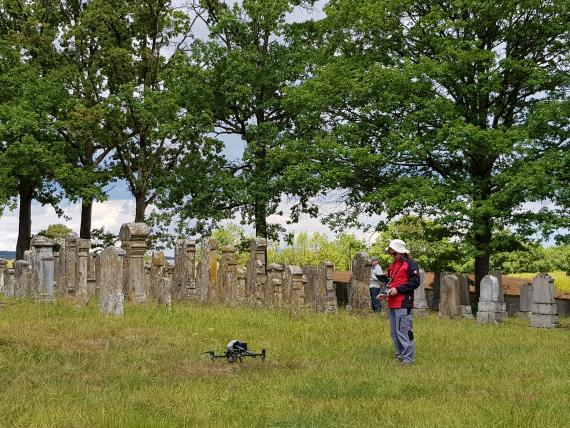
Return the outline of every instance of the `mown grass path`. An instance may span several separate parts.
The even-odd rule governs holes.
[[[309,313],[294,317],[280,312],[197,305],[176,305],[169,311],[148,305],[138,307],[128,306],[124,318],[101,317],[95,307],[76,309],[70,301],[46,304],[0,300],[0,427],[100,427],[241,426],[245,427],[490,426],[508,427],[519,426],[570,426],[570,319],[562,319],[562,328],[554,330],[529,329],[525,320],[509,319],[502,325],[477,325],[476,321],[438,319],[436,315],[414,320],[418,354],[415,366],[401,367],[395,363],[386,319],[375,315],[356,316],[343,313],[333,316]],[[228,341],[235,338],[247,341],[251,349],[267,348],[268,360],[251,359],[231,365],[223,360],[212,361],[201,352],[212,349],[223,350]]]

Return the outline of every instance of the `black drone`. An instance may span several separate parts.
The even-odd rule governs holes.
[[[237,340],[233,340],[228,343],[226,347],[226,351],[223,353],[216,354],[215,351],[207,351],[203,353],[209,354],[212,361],[217,358],[226,358],[229,363],[233,363],[237,361],[243,362],[242,357],[250,357],[254,358],[259,356],[262,361],[264,361],[266,354],[266,350],[262,348],[261,352],[255,352],[247,350],[247,343]]]

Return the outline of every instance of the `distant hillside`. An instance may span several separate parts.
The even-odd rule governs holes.
[[[9,259],[15,259],[16,255],[16,252],[14,251],[0,251],[0,258]]]

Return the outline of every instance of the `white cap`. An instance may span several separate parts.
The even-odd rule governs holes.
[[[395,239],[390,241],[389,245],[386,249],[387,252],[390,248],[391,249],[398,253],[402,253],[409,254],[409,250],[407,248],[406,244],[403,240],[399,239]]]

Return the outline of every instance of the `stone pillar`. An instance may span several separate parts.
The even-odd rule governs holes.
[[[149,227],[144,223],[126,223],[121,226],[119,237],[122,243],[122,247],[125,251],[124,265],[124,286],[123,291],[125,296],[136,303],[142,303],[146,300],[146,296],[144,280],[144,257],[147,246],[146,241],[150,233]]]
[[[251,257],[247,265],[246,296],[251,305],[255,307],[264,307],[264,290],[267,279],[266,271],[267,259],[267,243],[266,239],[257,237],[251,241],[251,245],[250,249],[251,253]]]
[[[54,280],[55,270],[53,252],[54,243],[47,238],[38,235],[33,238],[31,244],[33,249],[32,260],[32,270],[33,294],[39,301],[52,300],[54,297]]]
[[[243,305],[246,301],[246,291],[247,273],[247,269],[243,267],[239,267],[237,270],[237,282],[235,291],[236,292],[232,291],[232,296],[234,296],[231,301],[229,305],[236,306]]]
[[[89,252],[91,245],[90,240],[86,239],[76,238],[76,249],[77,253],[76,262],[76,300],[78,304],[84,306],[88,305],[91,295],[88,288],[88,274]]]
[[[279,308],[283,307],[283,289],[284,265],[276,263],[272,263],[267,266],[266,273],[267,273],[266,284],[264,288],[264,305],[267,307]]]
[[[319,289],[320,273],[318,267],[309,265],[306,265],[302,267],[303,274],[307,277],[307,283],[305,287],[305,305],[309,308],[313,310],[319,311],[319,301],[318,303],[319,295]]]
[[[358,310],[366,310],[371,308],[369,285],[370,278],[371,264],[369,257],[367,253],[357,253],[352,262],[352,277],[348,287],[348,300],[347,311]]]
[[[533,279],[532,286],[533,289],[531,311],[529,321],[529,326],[540,328],[554,328],[559,326],[559,322],[557,309],[557,305],[554,298],[554,281],[548,274],[539,274]]]
[[[124,281],[123,275],[124,271],[124,258],[126,254],[124,250],[114,247],[107,247],[98,255],[99,265],[99,308],[101,313],[113,315],[124,315],[124,295],[123,291]]]
[[[76,277],[77,257],[77,238],[74,236],[70,236],[65,239],[65,256],[64,260],[65,278],[65,284],[63,294],[76,294],[76,285],[77,281]]]
[[[162,251],[153,252],[151,261],[150,272],[150,294],[157,302],[164,293],[163,290],[164,286],[163,282],[165,261],[165,257]]]
[[[460,292],[459,279],[454,275],[447,275],[442,278],[440,292],[439,317],[448,317],[453,318],[462,316],[462,310],[460,302]]]
[[[92,253],[89,253],[88,261],[87,274],[87,287],[89,296],[97,296],[96,279],[96,255]]]
[[[59,289],[60,277],[60,261],[59,252],[55,252],[53,253],[54,263],[54,294],[55,296],[60,295]]]
[[[304,294],[304,290],[307,279],[299,266],[294,266],[288,265],[285,267],[283,283],[285,301],[292,312],[298,312],[305,305]]]
[[[338,304],[333,282],[334,264],[329,261],[322,261],[319,266],[319,274],[320,278],[319,285],[319,296],[318,298],[317,309],[326,313],[337,313],[338,309]]]
[[[196,241],[185,239],[176,240],[175,253],[175,263],[172,282],[173,294],[173,298],[177,300],[197,299],[196,276]]]
[[[200,248],[201,254],[196,288],[197,290],[197,297],[200,302],[206,302],[210,300],[215,300],[216,296],[217,264],[217,242],[214,238],[203,237]]]
[[[14,297],[18,298],[22,298],[29,297],[32,284],[32,279],[31,266],[29,261],[25,260],[18,260],[14,262],[14,274],[15,280],[14,293]]]
[[[468,319],[473,319],[473,315],[471,305],[469,294],[469,290],[468,277],[462,274],[455,274],[459,281],[459,285],[460,301],[462,316]]]
[[[235,292],[238,285],[237,270],[237,263],[235,255],[236,249],[231,246],[224,246],[222,249],[222,256],[219,268],[217,274],[217,280],[218,302],[223,303],[231,303],[232,299],[236,298]]]
[[[7,297],[15,297],[15,272],[13,268],[7,268],[4,273],[4,295]]]
[[[426,298],[425,293],[425,271],[421,268],[419,272],[420,280],[420,284],[418,288],[414,290],[414,307],[413,312],[414,316],[427,316],[427,311],[428,307]]]
[[[517,316],[524,318],[529,319],[531,310],[533,290],[532,285],[529,283],[523,284],[520,288],[519,313],[518,311]]]
[[[7,260],[2,258],[0,258],[0,294],[5,294],[5,285],[6,281],[5,277],[5,273],[7,269]]]
[[[477,319],[479,323],[496,323],[501,322],[507,316],[506,305],[501,299],[502,294],[498,279],[494,276],[490,275],[486,275],[482,278],[481,283],[480,296],[478,306]]]

